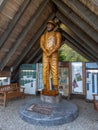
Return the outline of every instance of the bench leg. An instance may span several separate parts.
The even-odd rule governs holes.
[[[21,95],[22,98],[25,98],[25,96],[23,92]]]
[[[6,92],[4,95],[4,102],[3,106],[6,107],[6,100],[7,102],[6,97]]]

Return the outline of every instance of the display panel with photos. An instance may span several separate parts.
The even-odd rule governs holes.
[[[10,84],[10,77],[0,77],[0,86],[2,86]]]
[[[59,65],[59,93],[60,93],[64,96],[69,96],[69,82],[68,71],[68,67],[63,67],[65,66],[61,67]]]
[[[93,100],[93,94],[98,94],[98,62],[87,62],[86,65],[86,99],[91,100]]]
[[[86,70],[86,99],[93,100],[93,94],[98,94],[98,70],[94,70],[90,69],[91,70]]]
[[[38,63],[37,65],[38,71],[38,91],[40,91],[45,88],[44,87],[42,76],[42,63]]]
[[[72,93],[77,94],[83,94],[83,75],[82,71],[83,73],[82,68],[82,62],[74,62],[71,64],[72,66],[71,65],[72,69]]]
[[[36,77],[36,64],[24,64],[20,66],[20,86],[25,88],[25,93],[27,94],[31,94],[35,95],[36,93],[37,84]]]
[[[87,62],[86,65],[86,69],[98,69],[98,62]]]

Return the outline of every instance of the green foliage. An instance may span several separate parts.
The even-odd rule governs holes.
[[[89,61],[75,51],[71,48],[65,44],[63,44],[59,50],[58,52],[59,56],[59,61],[63,61],[76,62],[80,62],[78,61],[82,62],[86,62]]]

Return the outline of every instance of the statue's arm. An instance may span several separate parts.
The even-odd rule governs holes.
[[[44,36],[43,34],[40,39],[40,47],[47,56],[48,53],[46,49],[45,50],[45,46],[44,43],[45,45]]]
[[[52,51],[51,50],[50,55],[59,49],[61,45],[61,34],[58,32],[56,32],[56,44]]]

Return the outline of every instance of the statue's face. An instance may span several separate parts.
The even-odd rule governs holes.
[[[52,31],[54,29],[54,25],[50,23],[47,24],[47,29],[48,31]]]

